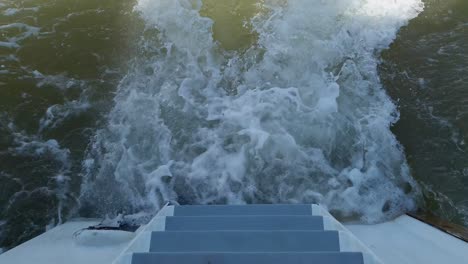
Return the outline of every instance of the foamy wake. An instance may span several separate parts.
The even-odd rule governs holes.
[[[412,179],[401,147],[389,129],[398,118],[397,110],[380,83],[377,70],[378,52],[393,42],[399,29],[424,8],[419,0],[317,0],[261,0],[258,14],[250,23],[259,37],[257,45],[244,52],[224,53],[212,37],[212,20],[200,16],[201,1],[175,0],[140,0],[135,8],[150,27],[159,31],[157,39],[143,41],[141,46],[143,57],[122,81],[115,99],[115,106],[108,118],[108,125],[97,133],[88,158],[84,163],[85,177],[82,194],[83,207],[93,207],[98,213],[143,211],[154,212],[167,200],[195,204],[218,203],[321,203],[340,216],[366,222],[382,221],[414,208],[419,191]]]

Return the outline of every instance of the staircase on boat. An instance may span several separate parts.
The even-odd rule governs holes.
[[[125,252],[113,263],[117,264],[301,264],[366,264],[383,263],[367,248],[323,208],[317,205],[196,205],[194,206],[166,206],[156,215],[150,223],[139,230],[137,235]]]

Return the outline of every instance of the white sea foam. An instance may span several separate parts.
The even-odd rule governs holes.
[[[10,8],[6,9],[3,13],[3,15],[8,16],[12,16],[17,14],[21,12],[36,12],[40,9],[37,7],[34,7],[30,8]]]
[[[9,123],[9,127],[12,131],[12,134],[14,138],[14,147],[10,147],[8,151],[16,156],[31,157],[39,158],[44,160],[48,160],[50,164],[56,166],[55,174],[50,176],[52,180],[54,180],[57,187],[55,190],[51,190],[47,187],[39,187],[28,193],[43,192],[55,195],[57,198],[59,203],[57,207],[59,224],[62,222],[62,217],[63,201],[69,198],[67,195],[69,191],[69,183],[71,179],[68,177],[71,167],[70,154],[70,150],[62,147],[55,139],[44,140],[37,136],[30,136],[16,130],[16,128],[13,123]],[[19,195],[27,191],[22,190],[14,195]]]
[[[35,78],[37,82],[36,86],[39,88],[48,87],[53,87],[65,91],[69,89],[75,89],[77,88],[83,91],[79,99],[75,100],[65,100],[65,103],[52,105],[48,107],[43,117],[39,123],[39,133],[46,129],[55,128],[65,120],[68,118],[82,114],[91,108],[91,104],[89,103],[85,92],[87,89],[88,82],[67,77],[65,74],[51,75],[45,75],[38,71],[35,70],[31,72],[33,78]]]
[[[85,81],[67,77],[65,74],[51,75],[45,75],[40,72],[36,70],[32,71],[32,76],[37,80],[37,84],[36,85],[40,88],[46,86],[50,86],[55,87],[59,89],[64,90],[72,88],[78,88],[82,89],[86,86],[86,82]]]
[[[40,33],[40,28],[28,25],[24,23],[11,23],[13,24],[0,25],[0,32],[5,34],[1,34],[2,38],[7,38],[4,40],[0,41],[0,47],[13,48],[20,48],[20,42],[32,36],[36,36]],[[20,32],[14,35],[10,35],[9,33],[3,33],[11,30],[15,30]]]
[[[85,112],[90,109],[91,105],[84,99],[78,100],[68,101],[63,104],[58,104],[50,106],[47,110],[43,118],[41,118],[39,126],[39,131],[41,132],[46,129],[55,128],[65,120],[68,118],[79,115]]]
[[[15,48],[19,48],[20,47],[17,43],[13,42],[8,42],[0,41],[0,47],[11,48],[11,49]]]
[[[35,137],[31,136],[27,136],[21,133],[15,133],[14,135],[15,147],[9,150],[16,155],[20,155],[31,156],[29,155],[38,156],[43,156],[47,155],[54,158],[54,159],[62,164],[63,169],[67,169],[69,166],[69,156],[70,150],[61,148],[58,142],[54,139],[46,140],[45,141]]]
[[[174,0],[140,0],[136,8],[148,25],[160,31],[157,42],[143,42],[141,48],[152,52],[153,56],[143,61],[122,80],[115,98],[115,107],[109,115],[108,125],[97,133],[85,166],[85,177],[82,196],[84,203],[92,201],[98,212],[156,210],[166,200],[176,200],[182,203],[320,203],[344,217],[353,217],[365,222],[376,222],[388,219],[415,207],[414,199],[418,194],[418,187],[411,177],[401,147],[390,130],[390,126],[399,119],[396,108],[381,86],[377,71],[378,53],[395,39],[398,29],[423,10],[420,0],[344,0],[326,1],[316,0],[262,0],[259,13],[251,22],[253,29],[259,36],[258,43],[245,52],[223,53],[211,33],[213,21],[198,14],[202,1]]]

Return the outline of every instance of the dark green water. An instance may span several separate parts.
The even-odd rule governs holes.
[[[126,1],[63,0],[27,1],[0,1],[0,13],[1,41],[16,44],[12,47],[0,45],[0,149],[0,218],[6,221],[1,224],[0,245],[8,248],[43,232],[47,226],[52,226],[67,218],[78,204],[77,198],[81,181],[80,173],[83,156],[93,132],[111,105],[114,90],[121,78],[131,49],[130,39],[137,24],[132,22],[131,4]]]
[[[422,184],[427,202],[426,208],[440,217],[462,225],[468,226],[468,73],[468,1],[427,1],[425,11],[400,32],[399,37],[388,51],[384,52],[381,68],[381,77],[388,92],[397,102],[400,108],[401,119],[393,129],[399,140],[405,147],[406,155],[412,169],[413,176]]]
[[[79,209],[88,216],[102,216],[102,208],[98,212],[82,206],[81,185],[87,174],[85,164],[93,142],[100,143],[98,131],[109,124],[108,113],[122,100],[118,92],[128,79],[123,79],[126,74],[139,67],[141,58],[154,57],[154,48],[142,45],[159,33],[145,27],[145,21],[132,9],[137,2],[118,0],[1,0],[0,6],[0,248],[10,248],[77,214]],[[468,3],[463,0],[439,1],[428,0],[424,11],[403,28],[390,48],[382,53],[379,70],[383,86],[399,108],[401,118],[391,129],[402,144],[413,176],[421,186],[425,198],[420,207],[448,220],[468,226],[468,77]],[[200,13],[214,20],[213,35],[220,43],[220,49],[244,51],[255,44],[258,37],[245,22],[261,11],[259,7],[245,1],[218,4],[214,1],[207,1]],[[154,73],[150,64],[142,66],[144,72],[142,79]],[[107,145],[102,147],[104,154],[117,150]],[[333,157],[339,168],[346,158]],[[279,170],[293,169],[293,165],[282,164]],[[306,184],[307,180],[297,181],[297,189]],[[134,89],[140,91],[142,85],[152,85],[149,80]],[[144,141],[137,133],[132,141]],[[191,131],[188,125],[179,131]],[[255,64],[255,60],[247,61],[246,65]],[[189,199],[179,194],[179,200]],[[230,141],[245,140],[231,137]],[[336,148],[338,152],[341,146],[338,142]],[[228,79],[232,83],[239,81]]]

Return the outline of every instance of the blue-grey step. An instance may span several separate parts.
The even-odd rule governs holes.
[[[231,215],[312,215],[312,206],[303,204],[277,205],[266,204],[264,205],[202,205],[180,206],[174,206],[174,216],[186,216]]]
[[[194,253],[134,253],[132,260],[132,264],[219,264],[364,264],[362,253],[355,253],[319,252],[315,253],[305,252],[299,253]]]
[[[166,231],[199,231],[222,230],[324,230],[323,216],[302,216],[297,216],[204,216],[188,217],[184,216],[166,217]]]
[[[181,231],[173,231],[171,232],[153,232],[151,237],[150,248],[150,252],[321,252],[340,252],[339,239],[338,231]]]

